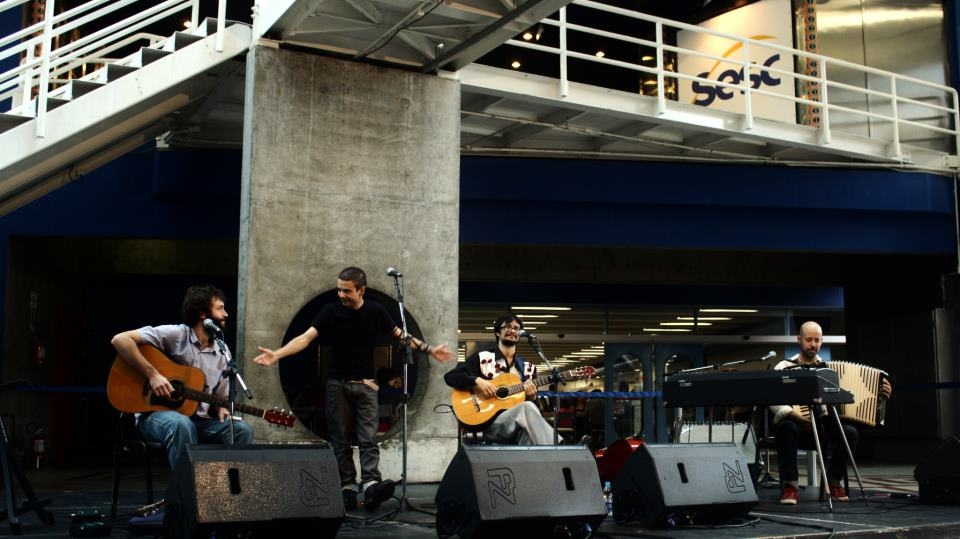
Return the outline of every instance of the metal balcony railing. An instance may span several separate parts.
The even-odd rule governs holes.
[[[947,86],[763,41],[669,20],[588,0],[575,0],[553,17],[543,19],[540,24],[554,28],[559,35],[558,44],[512,39],[505,44],[553,55],[558,63],[557,96],[562,99],[568,95],[571,60],[617,68],[642,80],[639,93],[657,98],[657,114],[665,114],[668,100],[676,101],[678,84],[687,83],[710,94],[742,95],[737,112],[743,115],[739,130],[748,134],[758,120],[768,120],[756,113],[757,99],[770,98],[797,110],[795,123],[817,129],[819,144],[829,145],[834,134],[842,131],[885,142],[889,159],[909,162],[909,145],[942,151],[954,161],[960,141],[957,91]],[[628,35],[568,21],[568,9],[588,10],[632,19],[638,31]],[[632,47],[632,51],[650,51],[630,58],[599,57],[592,51],[575,50],[568,46],[577,32]],[[675,37],[678,31],[704,34],[727,41],[726,51],[738,51],[723,56],[677,46]],[[677,65],[692,58],[704,58],[716,63],[711,73],[730,73],[730,77],[711,78],[678,71]],[[778,53],[793,70],[751,62],[750,52],[758,49]],[[761,83],[766,77],[794,81],[794,91],[787,95],[771,91]],[[585,84],[604,87],[602,81],[579,80]],[[862,86],[850,80],[866,81]]]

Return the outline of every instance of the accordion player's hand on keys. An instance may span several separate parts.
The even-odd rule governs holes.
[[[880,395],[879,395],[881,399],[889,399],[892,395],[892,386],[887,378],[883,378],[880,390]]]

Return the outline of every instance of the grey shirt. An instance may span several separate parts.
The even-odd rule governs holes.
[[[201,343],[191,327],[184,324],[176,325],[146,326],[138,330],[143,342],[159,349],[174,362],[199,368],[205,375],[205,392],[227,397],[229,390],[229,382],[221,376],[231,357],[229,347],[225,346],[222,355],[215,343],[205,348],[201,348]],[[201,402],[195,414],[201,417],[212,417],[209,412],[210,404]]]

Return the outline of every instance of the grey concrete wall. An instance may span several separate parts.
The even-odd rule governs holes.
[[[404,302],[429,343],[457,343],[459,191],[459,84],[436,77],[257,45],[248,56],[247,94],[239,267],[238,356],[243,358],[243,374],[261,406],[286,403],[277,366],[263,367],[251,362],[259,345],[276,349],[294,315],[315,296],[335,288],[336,276],[345,266],[356,265],[367,271],[369,287],[394,297],[393,280],[384,273],[390,265],[404,272]],[[430,360],[408,410],[408,481],[438,481],[455,449],[456,424],[451,415],[434,413],[433,406],[450,400],[441,375],[453,366]],[[382,442],[381,469],[385,477],[399,479],[403,464],[399,434]],[[294,430],[277,430],[257,420],[257,441],[288,442],[317,440],[312,432],[300,426]]]

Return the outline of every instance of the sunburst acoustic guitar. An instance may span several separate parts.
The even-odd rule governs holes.
[[[524,383],[516,374],[505,371],[490,381],[496,386],[495,396],[491,398],[484,398],[476,394],[473,389],[466,390],[456,389],[451,390],[451,404],[455,415],[463,427],[468,430],[482,430],[501,413],[525,401]],[[593,376],[602,370],[591,367],[581,367],[571,370],[560,372],[560,378],[565,381],[577,378]],[[532,380],[533,384],[538,387],[554,382],[550,376],[543,376]]]
[[[203,392],[204,384],[204,373],[198,368],[173,362],[162,352],[151,345],[141,344],[139,348],[144,357],[164,376],[169,380],[175,391],[170,398],[157,397],[150,390],[148,380],[119,355],[115,359],[107,379],[107,396],[111,405],[119,411],[132,413],[154,411],[173,410],[188,416],[194,415],[200,402],[208,402],[211,406],[229,408],[228,398]],[[234,410],[246,414],[257,416],[273,424],[285,427],[292,427],[296,419],[291,413],[277,409],[267,410],[239,403],[234,403]]]

